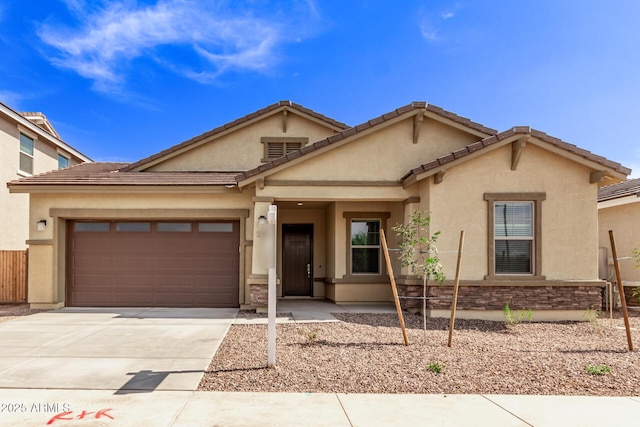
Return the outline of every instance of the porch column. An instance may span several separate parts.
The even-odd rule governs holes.
[[[249,306],[255,308],[259,311],[265,311],[268,303],[268,254],[272,249],[268,247],[267,231],[266,225],[263,227],[259,226],[262,221],[266,224],[268,215],[269,206],[274,202],[274,198],[260,197],[253,198],[254,205],[253,228],[253,239],[252,262],[251,273],[247,282],[249,290],[248,295],[245,300]]]

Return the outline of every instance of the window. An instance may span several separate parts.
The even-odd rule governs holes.
[[[264,157],[261,161],[267,162],[281,157],[300,149],[308,142],[308,138],[282,137],[283,138],[264,137],[260,140],[264,145]]]
[[[116,232],[151,232],[151,224],[148,222],[118,222],[116,225]]]
[[[110,228],[110,224],[107,222],[76,222],[74,225],[74,231],[79,232],[109,232]]]
[[[171,222],[161,222],[157,224],[157,232],[192,232],[192,223],[175,222],[177,223]]]
[[[514,277],[519,276],[530,278],[545,279],[541,274],[541,203],[547,196],[543,193],[488,193],[483,196],[489,203],[489,222],[488,226],[489,240],[489,275],[485,278],[498,279],[502,276]]]
[[[59,169],[68,167],[69,165],[69,159],[66,157],[60,154],[58,154],[58,167]]]
[[[380,219],[352,219],[351,224],[351,274],[380,274]]]
[[[494,202],[494,231],[495,253],[495,274],[533,274],[532,260],[533,256],[533,202]]]
[[[33,168],[34,146],[34,139],[31,138],[21,133],[20,134],[20,147],[19,170],[22,172],[30,174],[33,174]]]
[[[233,223],[198,223],[198,232],[233,232]]]

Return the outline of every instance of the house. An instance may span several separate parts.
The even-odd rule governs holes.
[[[266,241],[259,226],[272,203],[278,207],[277,294],[282,298],[325,298],[337,303],[392,301],[378,230],[386,230],[392,248],[396,243],[391,228],[416,211],[430,211],[432,229],[442,231],[438,244],[447,275],[453,277],[460,230],[467,232],[458,305],[461,317],[500,317],[505,303],[534,310],[534,318],[581,318],[585,310],[601,306],[603,282],[598,279],[597,187],[626,179],[630,169],[526,126],[499,132],[424,102],[416,102],[351,127],[294,103],[281,101],[134,163],[89,163],[8,183],[11,192],[31,195],[29,296],[32,307],[91,306],[265,307],[268,271]],[[452,283],[430,285],[432,315],[444,315],[449,308]],[[403,296],[416,294],[421,283],[395,260],[394,269]],[[32,227],[40,219],[48,222],[44,231]],[[412,300],[403,300],[410,309]]]
[[[620,272],[625,291],[626,302],[630,305],[640,305],[638,299],[633,297],[633,288],[640,286],[640,267],[636,267],[634,260],[630,259],[633,249],[640,249],[640,179],[632,179],[625,181],[600,188],[598,195],[598,210],[600,261],[601,278],[612,282],[616,281],[610,242],[609,230],[613,230],[617,255],[619,259]]]
[[[0,178],[3,183],[24,177],[28,177],[59,168],[64,168],[83,162],[91,161],[91,159],[67,144],[62,140],[44,114],[37,112],[17,112],[0,102]],[[29,237],[29,196],[24,194],[10,195],[9,190],[3,185],[0,192],[0,250],[26,250]]]

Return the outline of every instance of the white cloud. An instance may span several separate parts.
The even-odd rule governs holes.
[[[270,13],[274,9],[269,3],[261,11],[259,2],[249,2],[253,9],[243,9],[242,3],[232,2],[233,8],[222,1],[203,3],[191,0],[161,0],[156,5],[140,6],[133,2],[116,2],[109,0],[103,3],[87,2],[83,0],[66,0],[67,8],[77,16],[78,28],[72,28],[49,24],[41,27],[38,33],[42,40],[56,51],[49,59],[55,65],[73,70],[82,76],[92,80],[97,90],[107,92],[123,85],[131,62],[138,58],[152,59],[161,65],[198,81],[210,81],[231,70],[244,70],[261,71],[267,69],[278,61],[277,49],[281,43],[298,40],[301,34],[309,34],[308,29],[287,21],[286,14]],[[304,7],[309,19],[296,19],[307,26],[319,18],[319,13],[313,1],[307,0],[301,4],[295,0],[290,0],[296,8]],[[163,48],[180,49],[172,54],[163,53]]]
[[[25,96],[17,92],[6,90],[0,90],[0,101],[11,108],[15,110],[19,110],[21,109],[20,105],[21,101],[25,98]]]
[[[443,23],[454,18],[457,12],[462,7],[456,3],[451,9],[441,10],[442,11],[428,10],[422,10],[420,14],[421,18],[419,23],[422,36],[424,39],[430,42],[440,41],[446,38],[441,30],[445,24]]]

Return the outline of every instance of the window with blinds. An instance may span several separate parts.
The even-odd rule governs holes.
[[[495,274],[533,274],[534,234],[534,209],[533,202],[494,202],[494,236],[495,258]]]

